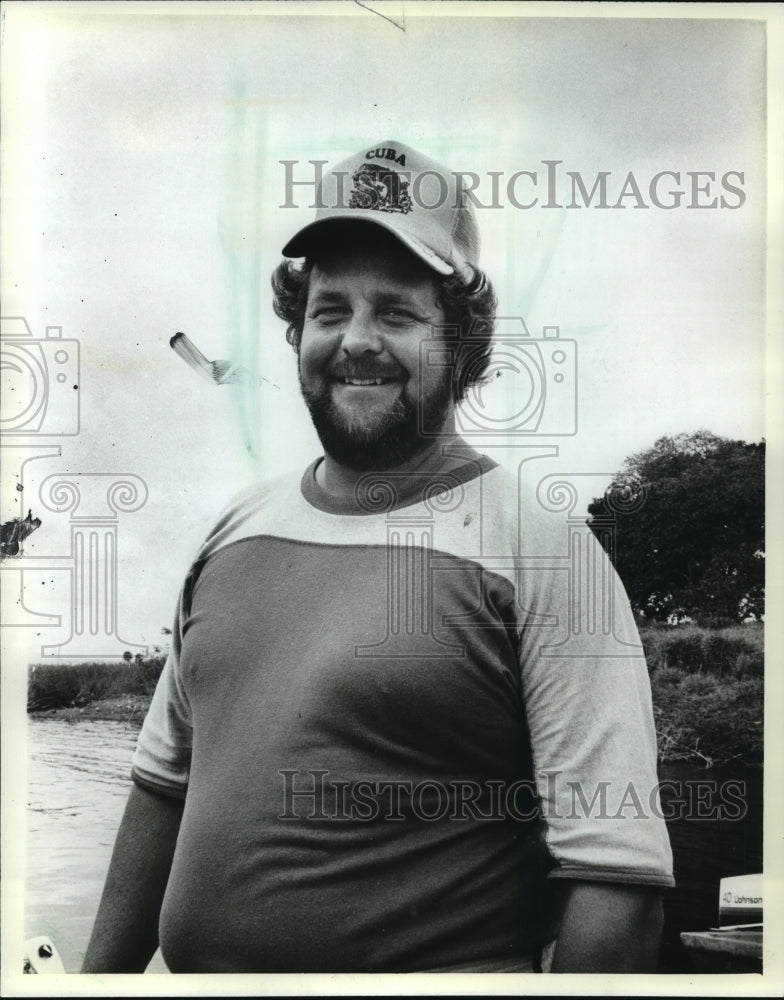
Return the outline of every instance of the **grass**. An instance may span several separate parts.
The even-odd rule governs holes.
[[[675,626],[649,625],[640,629],[649,669],[658,741],[659,762],[690,761],[710,766],[735,760],[759,764],[763,758],[763,698],[764,632],[762,624],[739,625],[712,630],[691,624]],[[128,663],[87,663],[75,665],[40,664],[30,668],[28,690],[28,711],[76,710],[101,702],[108,707],[106,717],[113,717],[111,702],[131,697],[123,709],[128,718],[141,720],[163,666],[164,656],[151,656]]]

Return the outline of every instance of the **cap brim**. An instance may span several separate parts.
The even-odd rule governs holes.
[[[405,246],[428,266],[440,275],[450,275],[455,273],[455,268],[436,254],[415,237],[398,229],[391,220],[379,219],[377,212],[365,214],[360,210],[355,209],[344,213],[334,213],[328,218],[317,220],[304,227],[291,238],[282,249],[282,254],[287,257],[307,257],[314,244],[328,225],[337,221],[351,221],[369,223],[380,227],[391,233]]]

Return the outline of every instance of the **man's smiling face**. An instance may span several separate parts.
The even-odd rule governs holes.
[[[453,411],[448,368],[429,368],[420,364],[420,344],[431,337],[432,326],[444,325],[445,315],[438,301],[435,274],[384,230],[376,230],[366,244],[341,248],[317,256],[310,275],[306,310],[299,352],[299,373],[301,389],[326,453],[348,468],[380,470],[396,467],[433,442],[419,436],[420,406],[428,428],[444,426]]]

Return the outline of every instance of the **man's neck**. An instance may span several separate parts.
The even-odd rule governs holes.
[[[459,437],[447,438],[438,438],[404,463],[389,469],[359,470],[353,469],[338,462],[327,454],[316,470],[316,482],[329,495],[335,498],[346,498],[355,496],[358,482],[369,474],[394,476],[398,483],[410,476],[425,474],[432,475],[449,471],[459,467],[470,461],[479,459],[479,454]]]

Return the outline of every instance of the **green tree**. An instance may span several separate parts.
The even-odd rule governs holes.
[[[721,438],[703,430],[695,433],[661,437],[651,448],[629,457],[604,496],[589,504],[589,524],[610,554],[629,595],[634,610],[651,620],[688,617],[707,624],[741,620],[750,615],[759,617],[764,613],[765,443],[753,444]]]

